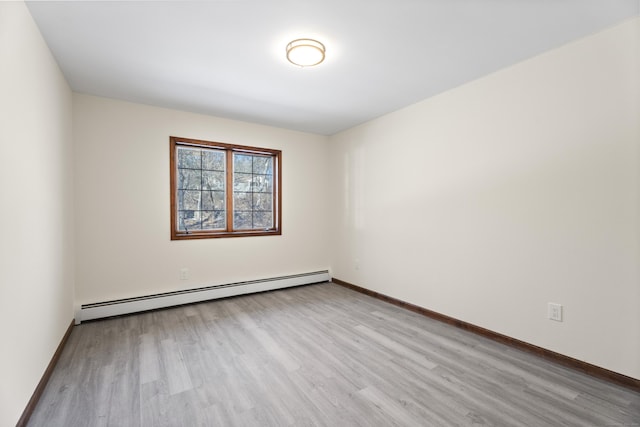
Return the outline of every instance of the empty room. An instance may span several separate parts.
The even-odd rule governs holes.
[[[324,0],[167,1],[0,1],[0,252],[0,427],[186,426],[640,426],[640,1],[636,0]]]

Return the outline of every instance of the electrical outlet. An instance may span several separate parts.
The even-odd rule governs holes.
[[[180,271],[180,280],[188,280],[189,278],[189,269],[187,268],[181,268]]]
[[[563,320],[563,308],[561,304],[552,303],[548,303],[548,319],[560,322],[564,321]]]

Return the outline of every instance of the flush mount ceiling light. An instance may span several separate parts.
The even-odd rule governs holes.
[[[314,66],[320,64],[325,58],[325,46],[318,41],[311,39],[295,39],[286,46],[287,58],[292,64],[304,67]]]

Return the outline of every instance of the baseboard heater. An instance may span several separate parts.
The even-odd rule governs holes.
[[[130,298],[81,305],[75,316],[75,324],[79,324],[84,321],[133,313],[228,297],[271,290],[329,281],[330,277],[328,270],[263,279],[224,284]]]

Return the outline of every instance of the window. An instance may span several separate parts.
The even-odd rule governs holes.
[[[171,240],[225,237],[281,235],[281,151],[174,137],[170,137],[171,236]]]

